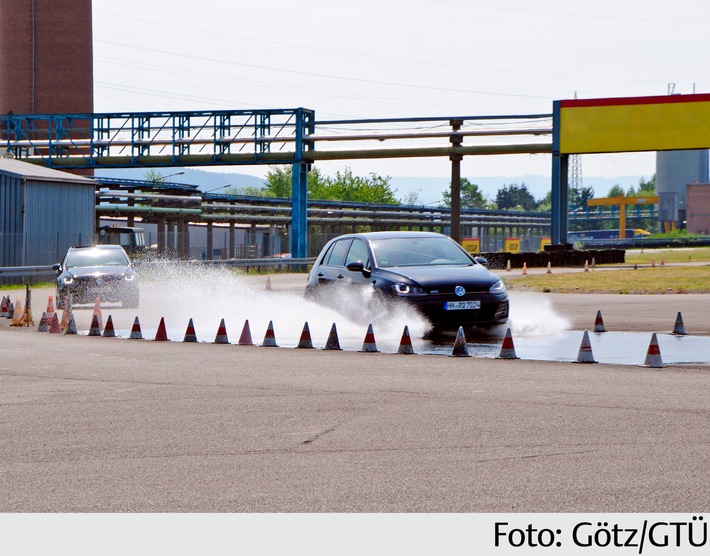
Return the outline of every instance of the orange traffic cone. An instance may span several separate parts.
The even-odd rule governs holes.
[[[680,310],[677,314],[677,316],[672,333],[672,334],[677,335],[687,335],[684,325],[682,317]]]
[[[5,318],[9,319],[12,319],[14,314],[14,306],[12,302],[10,302],[8,306],[7,317]]]
[[[297,348],[306,349],[313,349],[313,346],[311,337],[309,327],[307,322],[305,322],[299,341]]]
[[[55,313],[50,323],[50,326],[48,332],[51,333],[61,333],[61,330],[59,320],[57,314]]]
[[[453,349],[451,355],[453,357],[470,357],[468,350],[463,328],[460,326],[458,330]]]
[[[363,344],[361,352],[380,352],[377,348],[372,324],[369,324]]]
[[[526,262],[523,263],[522,271],[522,275],[524,276],[528,274]]]
[[[584,271],[585,272],[589,272],[589,264],[588,260],[585,260]]]
[[[0,318],[7,317],[8,312],[9,300],[8,296],[3,296],[1,301],[0,302]]]
[[[64,334],[67,335],[74,335],[78,334],[78,332],[73,314],[72,312],[69,316],[69,320],[66,329],[64,330]]]
[[[655,268],[656,266],[655,261],[655,257],[652,258],[651,268]]]
[[[272,286],[270,276],[267,276],[265,290],[270,291],[272,290]]]
[[[162,316],[155,336],[154,341],[168,341],[168,338],[164,318]]]
[[[98,317],[95,313],[92,317],[92,320],[88,336],[101,336],[101,329],[99,324]]]
[[[644,363],[642,366],[646,367],[657,368],[661,368],[664,366],[663,364],[659,346],[656,333],[653,333],[647,352]]]
[[[340,346],[336,326],[333,322],[324,350],[343,350]]]
[[[511,270],[511,262],[509,258],[507,261],[506,270],[506,272],[510,272]]]
[[[62,316],[60,324],[62,330],[65,330],[68,325],[70,315],[72,310],[71,303],[69,296],[65,295],[63,307]]]
[[[606,332],[605,326],[602,317],[601,311],[599,309],[598,311],[595,320],[594,325],[593,332],[597,333],[601,333]]]
[[[515,350],[514,343],[512,337],[511,329],[508,327],[505,336],[503,340],[500,352],[497,358],[504,359],[518,359]]]
[[[262,347],[278,347],[275,338],[274,330],[272,321],[270,321],[262,343]]]
[[[589,331],[585,330],[583,336],[582,342],[581,342],[576,363],[598,363],[594,359],[588,332]]]
[[[197,342],[196,334],[192,318],[190,318],[187,326],[183,342]]]
[[[665,264],[664,260],[664,256],[662,254],[660,257],[660,266],[664,266]]]
[[[54,304],[52,295],[50,295],[49,297],[48,295],[48,300],[46,312],[46,317],[48,322],[50,322],[55,312]]]
[[[551,265],[551,261],[548,261],[547,267],[546,274],[551,274],[552,272]]]
[[[101,308],[100,303],[100,299],[98,296],[95,301],[95,303],[92,318],[93,320],[93,316],[97,316],[98,326],[101,329],[103,325]]]
[[[103,336],[104,337],[114,337],[116,336],[112,319],[112,317],[110,314],[107,319],[106,325],[104,329]]]
[[[229,343],[224,319],[222,317],[214,342],[216,344],[227,344]]]
[[[414,352],[408,327],[405,325],[397,353],[402,354],[414,354]]]
[[[142,333],[140,325],[138,316],[136,316],[133,324],[129,338],[130,339],[143,339]]]
[[[39,332],[47,332],[49,329],[49,324],[46,317],[46,312],[43,312],[41,317],[39,323],[37,330]]]
[[[22,317],[23,311],[22,299],[18,296],[16,299],[12,316],[12,321],[11,326],[19,326]]]
[[[242,332],[237,345],[254,345],[253,343],[248,319],[244,324]]]

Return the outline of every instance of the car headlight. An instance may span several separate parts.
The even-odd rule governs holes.
[[[74,283],[74,278],[73,276],[65,277],[67,276],[63,277],[62,278],[62,284],[65,285],[70,285]]]
[[[426,296],[427,292],[422,288],[418,286],[412,286],[408,284],[401,283],[397,283],[392,285],[393,290],[398,296],[411,297],[417,297]]]
[[[127,281],[132,281],[136,278],[136,274],[132,272],[131,272],[124,274],[124,279]]]
[[[499,279],[499,280],[494,283],[489,289],[489,293],[502,293],[506,291],[506,288],[502,280]]]

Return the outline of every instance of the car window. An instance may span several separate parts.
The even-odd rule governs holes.
[[[324,264],[328,266],[344,266],[345,256],[353,239],[345,239],[336,242],[330,250],[330,254],[325,261]]]
[[[437,238],[409,237],[411,238],[393,238],[377,240],[372,243],[377,265],[381,267],[408,266],[448,265],[469,265],[474,264],[472,260],[464,250],[451,240],[445,237]]]
[[[130,263],[123,251],[119,249],[88,249],[84,250],[78,250],[70,251],[67,255],[64,266],[65,268],[80,267],[103,266],[125,266]]]
[[[349,250],[345,262],[345,267],[352,262],[361,261],[365,268],[370,268],[369,254],[367,246],[362,240],[354,239]]]

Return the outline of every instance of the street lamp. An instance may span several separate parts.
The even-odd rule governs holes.
[[[232,186],[232,183],[222,186],[208,190],[203,191],[203,193],[207,193],[215,191],[221,189],[227,188]]]
[[[161,176],[163,180],[164,180],[171,177],[182,175],[186,174],[185,173],[184,171],[180,171],[180,172],[175,173],[165,176]]]

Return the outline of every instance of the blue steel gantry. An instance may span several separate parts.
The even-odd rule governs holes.
[[[523,154],[548,154],[552,151],[549,137],[552,132],[550,114],[490,116],[442,117],[315,121],[315,111],[303,108],[283,109],[84,114],[8,115],[0,117],[0,149],[19,159],[59,169],[284,164],[292,165],[292,220],[291,251],[294,257],[305,258],[307,249],[307,184],[309,165],[317,160],[345,160],[371,158],[435,157],[447,156],[452,162],[452,168],[466,155]],[[452,236],[457,233],[459,213],[452,205]],[[382,148],[383,141],[397,141],[402,147]],[[452,169],[452,190],[459,176]],[[358,142],[377,146],[363,149]],[[326,146],[334,144],[346,145],[339,149]],[[415,131],[406,131],[406,125],[414,126]],[[477,142],[464,145],[464,139]],[[323,133],[316,133],[316,125]]]

